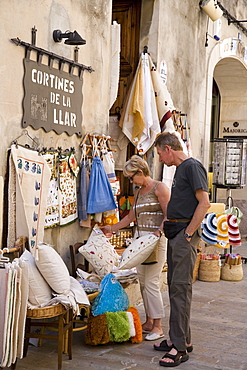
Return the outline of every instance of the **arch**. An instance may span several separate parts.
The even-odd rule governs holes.
[[[215,67],[214,72],[214,78],[216,81],[220,91],[221,99],[221,108],[220,125],[219,136],[247,136],[247,132],[244,134],[243,127],[246,122],[247,112],[247,78],[246,67],[236,58],[228,58],[228,57],[220,60]],[[237,121],[239,126],[236,127],[232,124]]]
[[[219,136],[237,136],[235,133],[227,135],[223,131],[224,126],[228,123],[234,128],[233,123],[236,121],[246,128],[247,106],[247,65],[244,59],[244,49],[240,41],[230,37],[215,45],[208,55],[208,59],[206,79],[205,115],[204,138],[204,164],[208,169],[210,142],[211,114],[212,96],[212,89],[213,79],[214,77],[220,90],[221,100],[220,127]],[[233,189],[231,194],[234,201],[234,205],[239,207],[245,215],[247,208],[247,186],[240,189]],[[218,188],[215,194],[215,201],[220,202],[225,202],[227,198],[227,190]],[[246,216],[244,216],[240,225],[240,231],[242,236],[246,234],[247,221]],[[224,46],[233,44],[235,48],[225,50]],[[247,133],[242,135],[247,137]]]
[[[230,95],[230,91],[239,99],[241,94],[242,101],[247,95],[247,72],[246,74],[247,67],[244,61],[243,49],[240,41],[232,38],[227,38],[216,44],[209,53],[208,58],[206,76],[205,108],[204,131],[204,164],[207,169],[209,162],[210,139],[211,117],[212,93],[213,77],[215,79],[220,89],[221,95],[225,96]],[[232,45],[234,43],[234,48],[229,47],[227,50],[227,45]],[[220,120],[222,124],[224,116],[224,112]],[[238,84],[233,90],[234,83],[238,82]],[[231,74],[226,72],[227,70],[231,70]]]

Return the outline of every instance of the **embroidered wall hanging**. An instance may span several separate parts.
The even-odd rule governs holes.
[[[50,169],[45,159],[35,151],[20,146],[12,145],[11,148],[11,153],[17,174],[16,179],[16,236],[28,236],[30,251],[35,256],[35,249],[39,241],[43,241],[44,231],[44,223],[46,211],[48,188],[49,190]]]
[[[78,216],[77,209],[77,199],[76,182],[76,178],[75,173],[76,171],[72,173],[69,163],[71,153],[67,154],[61,154],[58,159],[59,163],[58,165],[59,171],[59,187],[58,191],[59,195],[59,204],[60,222],[60,226],[63,226],[72,222],[76,220]]]
[[[48,153],[43,154],[43,156],[47,162],[48,165],[51,171],[51,178],[50,178],[48,194],[47,201],[47,206],[45,220],[45,228],[49,228],[58,226],[60,222],[59,210],[58,187],[58,178],[57,163],[57,159],[58,153],[50,152],[46,152]]]

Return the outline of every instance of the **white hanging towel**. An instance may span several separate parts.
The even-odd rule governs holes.
[[[170,109],[170,111],[175,110],[171,96],[168,90],[166,85],[163,81],[159,73],[156,69],[150,56],[149,57],[149,64],[151,67],[151,74],[152,82],[155,93],[155,97],[157,108],[159,118],[160,122],[162,118]]]
[[[110,90],[109,105],[109,109],[111,108],[115,101],[117,97],[120,71],[120,54],[121,48],[120,37],[121,25],[119,24],[115,21],[113,21],[113,25],[111,27],[111,60],[110,81]]]
[[[160,131],[159,119],[155,100],[155,96],[150,71],[151,67],[150,65],[148,53],[142,53],[132,85],[123,120],[122,127],[123,132],[138,150],[141,154],[145,154],[149,148],[153,145],[156,136]]]

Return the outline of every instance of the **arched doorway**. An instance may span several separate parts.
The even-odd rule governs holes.
[[[239,137],[247,139],[247,68],[241,60],[235,57],[227,57],[222,59],[215,65],[213,76],[215,82],[214,82],[213,86],[218,88],[218,94],[213,87],[212,102],[213,104],[215,100],[215,92],[218,97],[218,102],[220,101],[218,112],[218,117],[212,117],[211,122],[213,126],[211,126],[211,136],[214,131],[218,121],[218,137],[222,138],[226,137],[235,138],[239,138]],[[240,189],[233,189],[232,194],[234,205],[238,206],[246,216],[247,212],[247,186]],[[217,189],[216,201],[226,202],[226,189]],[[246,234],[247,226],[247,217],[245,216],[240,226],[242,234]]]

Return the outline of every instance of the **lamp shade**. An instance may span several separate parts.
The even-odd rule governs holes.
[[[222,16],[223,12],[219,7],[217,4],[218,3],[214,0],[202,0],[200,3],[200,5],[203,10],[209,17],[212,21],[216,21],[217,20]]]

